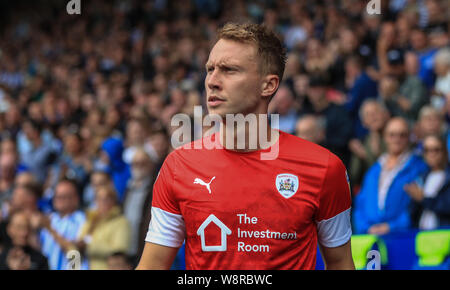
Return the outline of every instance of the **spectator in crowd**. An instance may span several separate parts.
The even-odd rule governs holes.
[[[418,64],[419,66],[417,55],[411,52],[405,53],[405,78],[401,84],[399,90],[400,95],[398,100],[398,104],[411,122],[413,122],[417,119],[420,108],[427,103],[427,92],[425,87],[422,82],[417,75],[418,71]]]
[[[435,81],[435,76],[433,71],[433,67],[434,59],[437,49],[431,46],[429,42],[429,38],[425,30],[419,27],[415,27],[411,32],[410,37],[410,43],[413,51],[418,55],[419,61],[419,69],[418,74],[420,78],[424,84],[427,88],[427,89],[431,89]]]
[[[8,246],[5,247],[0,255],[0,270],[48,270],[48,266],[47,259],[38,251],[31,246],[30,247],[29,239],[32,232],[30,219],[28,214],[22,211],[16,211],[10,218],[10,220],[7,226],[7,232],[11,242]]]
[[[16,144],[14,140],[8,137],[2,140],[0,144],[0,221],[3,216],[7,214],[8,209],[7,208],[9,202],[14,188],[15,179],[17,175],[23,172],[28,169],[24,165],[19,162],[18,154],[16,148]]]
[[[353,222],[356,234],[372,234],[381,235],[407,229],[411,226],[411,222],[409,212],[410,199],[403,187],[412,182],[428,168],[419,156],[412,154],[409,147],[409,139],[410,133],[407,121],[399,117],[394,117],[387,124],[384,133],[384,140],[387,150],[368,171],[364,177],[360,192],[356,196],[353,214]]]
[[[379,68],[379,73],[381,76],[386,75],[391,75],[398,78],[399,72],[399,68],[398,64],[402,62],[402,53],[397,43],[396,32],[394,23],[391,21],[387,21],[381,24],[380,31],[378,39],[376,46],[377,58],[377,64]]]
[[[148,124],[149,120],[146,118],[131,118],[127,124],[126,132],[125,149],[123,155],[123,159],[127,164],[131,164],[132,157],[138,147],[144,147],[147,152],[151,155],[153,159],[157,159],[156,153],[153,148],[148,142],[150,132]]]
[[[116,252],[109,256],[107,262],[108,266],[107,270],[131,270],[135,267],[134,266],[129,257],[125,253],[121,252]]]
[[[98,169],[107,171],[106,172],[110,175],[113,182],[118,195],[118,201],[121,202],[123,201],[123,197],[125,193],[127,182],[131,175],[129,166],[123,160],[123,144],[121,140],[116,138],[107,138],[103,143],[101,147],[101,151],[99,155],[99,162],[97,163]]]
[[[308,90],[309,84],[309,77],[307,74],[303,73],[299,73],[293,77],[293,88],[296,100],[295,101],[298,105],[299,106],[298,110],[301,111],[312,111],[311,105],[307,97]]]
[[[107,258],[112,254],[116,252],[127,252],[130,246],[130,227],[126,217],[122,214],[118,203],[117,194],[114,188],[109,186],[105,186],[98,189],[96,193],[96,201],[97,209],[88,213],[86,222],[82,227],[78,239],[75,245],[78,250],[87,257],[89,264],[89,269],[96,270],[103,270],[107,269]]]
[[[286,86],[281,86],[278,90],[271,102],[271,111],[274,113],[279,115],[279,129],[287,133],[291,134],[295,133],[295,126],[297,118],[297,111],[294,104],[294,96],[290,88]]]
[[[128,252],[130,256],[135,257],[142,252],[146,234],[150,220],[150,207],[152,199],[152,194],[154,178],[154,165],[150,157],[142,147],[137,148],[132,158],[131,167],[132,176],[129,182],[123,205],[124,213],[130,224],[131,232],[131,246]]]
[[[326,73],[331,67],[335,60],[335,53],[332,51],[327,51],[331,48],[325,46],[322,41],[317,38],[312,37],[307,42],[305,54],[306,55],[305,68],[306,72],[312,75],[322,75]]]
[[[428,135],[423,142],[423,151],[424,159],[430,169],[415,182],[405,185],[405,189],[413,201],[411,210],[413,225],[421,230],[431,230],[445,226],[450,226],[450,171],[448,163],[448,155],[445,142],[440,135]]]
[[[32,120],[28,120],[23,123],[22,129],[30,142],[32,147],[30,151],[21,156],[22,161],[24,165],[28,167],[29,169],[40,183],[44,183],[47,177],[47,174],[52,164],[56,160],[57,156],[57,152],[52,144],[44,141],[41,136],[42,132],[42,126],[36,122]]]
[[[326,97],[327,86],[325,80],[321,77],[318,77],[310,79],[308,93],[308,98],[312,105],[313,111],[309,113],[324,117],[326,124],[326,130],[324,146],[341,158],[344,164],[348,164],[350,155],[349,157],[348,143],[352,135],[353,129],[352,122],[346,110],[342,106],[329,102]]]
[[[38,195],[38,207],[39,211],[48,211],[51,206],[50,202],[52,200],[45,196],[44,189],[43,185],[36,179],[32,172],[28,171],[23,171],[16,175],[14,186],[15,188],[23,186],[28,187],[29,187],[35,190]]]
[[[109,132],[111,132],[111,137],[114,137],[118,139],[122,139],[123,138],[124,124],[122,118],[121,112],[117,106],[110,105],[106,108],[104,116],[104,123]]]
[[[359,115],[359,110],[365,99],[370,98],[374,98],[378,95],[377,86],[377,82],[370,77],[364,70],[363,64],[361,58],[358,56],[349,56],[345,64],[345,87],[347,88],[348,92],[346,100],[344,104],[352,119],[355,120],[354,136],[361,137],[364,133],[363,127]]]
[[[10,214],[16,211],[20,210],[25,212],[31,215],[39,212],[38,203],[42,193],[41,187],[37,183],[29,182],[31,183],[26,183],[22,181],[27,175],[23,174],[18,176],[15,188],[12,195],[10,205],[9,212]]]
[[[436,94],[442,97],[450,93],[450,48],[446,47],[439,50],[435,57],[435,65],[434,70],[436,74],[437,78],[434,88]]]
[[[382,135],[385,125],[389,118],[389,113],[383,104],[374,99],[368,99],[361,105],[360,114],[363,125],[369,132],[361,141],[358,139],[352,139],[349,143],[349,147],[352,153],[352,156],[349,171],[351,184],[356,186],[360,185],[363,177],[363,173],[367,171],[377,160],[382,153],[385,152],[385,146]]]
[[[40,185],[39,183],[31,172],[27,171],[23,171],[16,175],[14,185],[15,187],[30,186],[37,187]]]
[[[70,132],[64,137],[64,151],[62,155],[53,167],[51,172],[51,176],[53,179],[50,186],[54,186],[61,178],[69,178],[74,180],[83,187],[86,182],[88,177],[88,173],[85,167],[88,162],[85,152],[83,148],[83,141],[81,136],[78,133]]]
[[[96,207],[95,204],[95,195],[99,188],[105,186],[114,186],[108,173],[104,171],[95,171],[91,173],[90,177],[90,181],[89,185],[85,187],[85,189],[83,193],[83,199],[84,207],[88,209],[93,209]]]
[[[431,106],[425,106],[421,108],[416,125],[416,154],[422,154],[423,140],[426,137],[430,135],[444,135],[445,131],[445,125],[443,116],[441,112],[435,108]]]
[[[22,118],[20,108],[17,104],[13,103],[9,103],[8,109],[5,113],[5,118],[6,132],[2,132],[2,135],[6,133],[14,140],[16,140],[18,132],[20,131]]]
[[[399,88],[399,84],[398,79],[391,75],[383,75],[380,80],[379,85],[379,93],[378,100],[388,109],[390,116],[398,116],[405,117],[406,115],[402,108],[399,104],[400,95]]]
[[[22,185],[16,185],[13,192],[6,214],[3,219],[0,223],[0,245],[7,245],[11,242],[7,233],[7,227],[10,217],[16,212],[20,211],[26,213],[30,217],[36,214],[40,213],[38,206],[38,202],[41,195],[41,190],[38,184],[34,183],[30,183]],[[30,235],[30,242],[34,248],[38,248],[38,242],[37,233],[35,232],[36,228],[32,224],[33,228],[33,231]]]
[[[20,162],[19,157],[19,155],[17,151],[16,144],[15,140],[9,137],[2,139],[1,143],[0,144],[0,154],[3,155],[11,155],[15,161],[16,163],[16,167],[14,172],[17,174],[27,170],[28,168]]]
[[[15,159],[14,155],[8,154],[0,154],[0,220],[4,209],[4,203],[8,202],[12,195],[15,177],[17,165],[17,159]]]
[[[335,55],[335,60],[330,71],[331,85],[342,91],[344,91],[353,85],[356,79],[360,77],[360,74],[364,69],[360,60],[358,49],[360,44],[360,40],[356,32],[346,25],[341,25],[339,29],[337,39],[329,41]],[[374,81],[373,84],[377,85]]]
[[[79,206],[79,201],[78,186],[74,181],[67,179],[63,179],[57,184],[53,200],[53,204],[55,211],[48,216],[42,214],[36,217],[40,228],[42,228],[40,235],[40,241],[42,252],[48,259],[50,269],[55,270],[65,270],[69,269],[69,262],[66,258],[67,252],[72,249],[70,244],[76,241],[79,232],[86,219],[85,215],[82,211],[78,210]],[[86,269],[86,264],[82,268]]]
[[[313,115],[304,115],[297,120],[296,127],[296,136],[314,143],[319,144],[323,144],[324,140],[325,140],[326,122],[323,117],[317,117]]]

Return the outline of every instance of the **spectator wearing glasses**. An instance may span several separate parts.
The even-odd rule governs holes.
[[[409,208],[410,200],[409,196],[404,189],[404,185],[409,184],[428,168],[421,158],[410,151],[410,147],[409,137],[410,133],[407,121],[404,118],[396,117],[390,120],[387,124],[384,133],[384,140],[387,150],[368,171],[364,177],[361,189],[355,200],[353,220],[356,234],[372,234],[381,235],[406,229],[410,227],[410,223]]]
[[[437,135],[430,135],[425,138],[423,142],[423,153],[424,159],[430,169],[415,182],[405,186],[405,190],[414,201],[411,206],[411,215],[414,226],[422,230],[430,230],[444,226],[450,226],[450,169],[447,162],[448,154],[445,141]]]

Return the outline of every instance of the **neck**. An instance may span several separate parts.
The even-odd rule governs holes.
[[[67,216],[73,213],[75,211],[65,211],[63,212],[59,212],[60,216],[63,217]]]
[[[400,151],[402,152],[390,153],[389,153],[388,157],[392,160],[399,159],[401,155],[402,157],[402,155],[408,151]]]
[[[263,114],[250,114],[240,119],[235,117],[229,119],[223,118],[220,127],[220,144],[226,149],[241,152],[250,152],[268,148],[277,142],[279,136],[279,132],[271,128],[269,122],[267,113]]]
[[[36,148],[40,146],[41,144],[41,139],[39,138],[35,138],[32,142],[32,143]]]
[[[370,130],[369,133],[370,136],[374,136],[379,137],[381,136],[382,130]]]
[[[444,167],[442,166],[439,166],[431,168],[431,172],[443,171],[444,169]]]
[[[144,178],[134,179],[134,184],[137,186],[142,186],[147,179],[146,177],[142,177]]]

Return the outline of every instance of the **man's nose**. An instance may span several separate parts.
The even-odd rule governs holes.
[[[214,69],[207,77],[207,85],[209,89],[214,90],[220,90],[221,88],[221,82],[219,73],[217,69]]]

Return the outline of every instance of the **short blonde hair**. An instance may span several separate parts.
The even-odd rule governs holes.
[[[260,60],[260,71],[263,75],[270,74],[274,74],[278,76],[281,84],[281,82],[284,72],[287,57],[285,48],[284,48],[282,43],[272,30],[263,25],[248,23],[241,24],[235,23],[227,23],[218,31],[217,40],[223,39],[236,41],[238,42],[252,44],[256,46],[258,56]]]

